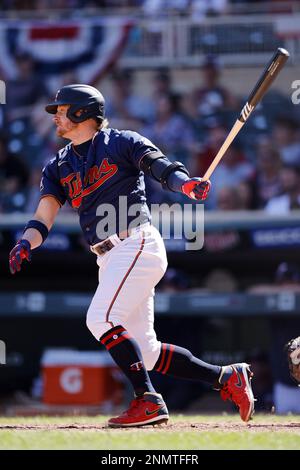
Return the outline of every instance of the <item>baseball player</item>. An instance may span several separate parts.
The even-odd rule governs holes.
[[[9,254],[10,269],[12,274],[20,270],[23,259],[30,261],[32,251],[44,242],[60,208],[67,200],[78,213],[81,227],[92,252],[96,255],[99,268],[99,284],[87,313],[87,326],[96,339],[104,346],[132,384],[135,396],[128,409],[120,416],[110,419],[108,425],[114,427],[128,427],[167,422],[168,411],[161,395],[156,392],[147,372],[151,370],[185,379],[204,381],[220,392],[223,399],[232,401],[238,407],[242,421],[249,421],[254,411],[254,400],[251,385],[252,373],[247,363],[219,366],[203,362],[186,349],[159,341],[154,330],[154,311],[153,304],[154,288],[163,276],[167,267],[167,258],[163,240],[151,221],[145,195],[144,174],[149,175],[161,183],[166,190],[184,193],[187,197],[201,201],[205,200],[210,188],[210,182],[197,177],[191,179],[188,171],[181,162],[171,163],[152,142],[135,132],[108,128],[104,113],[104,99],[101,93],[93,87],[81,84],[66,85],[58,91],[54,102],[46,106],[46,111],[54,115],[53,120],[57,128],[57,135],[70,141],[43,169],[40,191],[41,198],[34,216],[26,225],[22,237]],[[125,227],[119,222],[125,214],[119,203],[121,196],[127,200],[128,208]],[[138,208],[138,218],[133,215],[132,208]],[[105,233],[104,226],[109,226],[110,230]]]

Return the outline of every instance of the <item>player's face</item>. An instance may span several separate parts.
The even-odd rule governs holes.
[[[68,138],[70,137],[70,133],[76,128],[77,128],[77,124],[73,123],[66,115],[67,111],[69,107],[68,105],[57,106],[57,112],[54,117],[53,120],[55,124],[57,127],[56,131],[57,135],[61,137]]]

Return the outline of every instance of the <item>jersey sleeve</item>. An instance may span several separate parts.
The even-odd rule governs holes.
[[[136,132],[130,131],[122,131],[121,138],[119,142],[118,151],[121,157],[125,155],[126,159],[132,163],[137,169],[140,169],[140,163],[143,157],[148,154],[153,153],[159,154],[163,157],[164,156],[160,149],[153,144],[150,140]]]
[[[66,202],[66,196],[62,187],[59,180],[56,158],[54,158],[42,169],[42,176],[40,186],[40,194],[41,198],[48,196],[53,196],[58,201],[61,206]]]

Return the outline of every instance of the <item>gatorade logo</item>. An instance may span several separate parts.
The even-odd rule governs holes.
[[[67,393],[72,394],[76,394],[81,392],[83,388],[83,381],[82,372],[79,368],[71,367],[73,368],[68,368],[63,371],[60,376],[59,382],[62,389]]]

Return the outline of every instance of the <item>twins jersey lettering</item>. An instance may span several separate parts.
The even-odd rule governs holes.
[[[90,146],[87,157],[81,157],[75,152],[71,143],[65,146],[44,168],[41,185],[41,197],[53,195],[62,206],[67,201],[78,213],[82,230],[89,245],[93,245],[101,241],[96,235],[96,226],[101,217],[96,215],[97,208],[101,204],[109,203],[116,209],[116,232],[118,232],[119,210],[119,196],[126,196],[128,208],[133,204],[139,204],[141,208],[141,223],[150,221],[150,212],[146,202],[144,176],[139,167],[139,163],[142,157],[151,152],[162,152],[151,142],[134,131],[119,131],[115,129],[103,129],[95,135]],[[135,216],[129,216],[127,222],[133,220]]]

